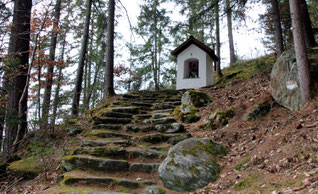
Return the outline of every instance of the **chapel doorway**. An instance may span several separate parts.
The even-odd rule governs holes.
[[[184,66],[184,78],[199,78],[199,61],[196,59],[189,59],[185,61]]]

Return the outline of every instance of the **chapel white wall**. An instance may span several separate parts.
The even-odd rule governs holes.
[[[177,84],[176,88],[177,90],[194,88],[195,89],[207,86],[208,85],[212,85],[213,83],[212,70],[213,70],[212,61],[208,54],[194,44],[192,44],[188,47],[182,52],[177,56]],[[190,58],[196,58],[199,62],[199,78],[184,78],[184,62]],[[210,71],[210,73],[207,72]],[[208,77],[206,76],[209,75]]]

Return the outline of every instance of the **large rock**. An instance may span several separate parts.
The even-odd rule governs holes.
[[[168,152],[168,156],[162,163],[159,167],[159,175],[165,187],[175,191],[193,191],[196,189],[201,188],[207,185],[207,184],[216,180],[220,171],[220,169],[216,163],[218,158],[223,156],[227,153],[224,147],[214,142],[208,138],[198,139],[200,138],[190,138],[179,143],[172,147]]]
[[[304,102],[301,97],[301,94],[298,76],[297,74],[298,72],[295,54],[294,50],[288,50],[283,53],[278,59],[274,65],[271,74],[271,86],[270,91],[273,97],[277,103],[287,108],[292,111],[296,111],[304,106]],[[308,53],[310,65],[310,72],[312,80],[317,82],[318,76],[318,54],[311,51]]]
[[[270,102],[266,101],[259,103],[253,107],[244,115],[243,120],[248,121],[257,120],[257,119],[262,117],[266,115],[270,112],[271,108],[271,106]]]
[[[192,105],[196,107],[201,107],[206,106],[213,103],[212,99],[205,93],[202,92],[197,90],[189,90],[183,94],[181,101],[182,104],[188,105]]]
[[[195,107],[196,106],[185,104],[183,104],[179,106],[174,110],[173,114],[178,117],[178,119],[182,121],[183,122],[187,123],[191,123],[199,121],[201,118],[201,117],[198,112],[200,111]]]
[[[201,127],[211,128],[213,130],[217,130],[215,129],[221,128],[227,125],[228,124],[228,120],[234,117],[235,116],[235,112],[230,108],[223,112],[224,111],[217,110],[213,111],[208,117],[203,120],[204,123]]]

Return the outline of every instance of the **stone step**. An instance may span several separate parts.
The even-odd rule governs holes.
[[[99,129],[112,130],[117,130],[115,131],[120,130],[122,129],[122,125],[118,124],[95,124],[97,125],[93,125],[93,129]]]
[[[111,111],[116,112],[124,113],[137,114],[139,113],[139,108],[134,106],[128,106],[124,107],[115,107],[111,108]]]
[[[154,129],[153,126],[145,125],[141,126],[133,124],[128,124],[126,127],[126,131],[131,132],[137,132],[141,131],[144,132],[148,132]]]
[[[121,118],[105,117],[95,117],[93,118],[94,122],[94,125],[105,124],[126,124],[130,123],[132,119],[128,118]]]
[[[163,101],[167,102],[181,102],[181,98],[168,98]]]
[[[123,118],[130,118],[130,119],[132,118],[132,114],[126,113],[117,112],[113,111],[107,111],[103,113],[102,116],[103,117],[108,117]]]
[[[104,146],[113,144],[116,145],[129,146],[133,144],[133,141],[131,140],[88,140],[86,139],[81,141],[81,145],[82,147],[87,146]]]
[[[175,110],[173,109],[164,109],[160,110],[157,110],[153,111],[153,114],[162,113],[171,113]]]
[[[151,118],[153,116],[150,114],[138,114],[133,116],[134,120],[138,121]]]
[[[124,98],[131,99],[135,98],[139,98],[140,96],[139,95],[129,94],[125,94],[121,97]]]
[[[153,159],[164,158],[166,156],[165,154],[159,151],[154,150],[150,149],[133,148],[127,148],[126,151],[129,157],[134,158],[140,158],[138,157],[145,158]]]
[[[123,134],[117,133],[106,131],[97,130],[93,130],[93,131],[89,133],[89,136],[92,136],[102,138],[106,138],[119,137],[125,139],[130,139],[133,137],[129,135],[125,135]]]
[[[81,188],[80,194],[131,194],[131,193],[115,192],[111,192],[95,191],[87,191],[87,189],[86,187],[84,192]],[[79,192],[77,191],[63,191],[59,192],[59,194],[79,194]],[[77,188],[76,190],[78,190]],[[151,191],[152,193],[152,190]]]
[[[111,146],[101,147],[84,147],[78,148],[75,150],[74,150],[72,154],[75,155],[90,155],[98,157],[112,157],[121,158],[125,158],[125,157],[127,153],[125,148],[120,146],[112,145]]]
[[[170,124],[159,124],[155,126],[155,130],[162,133],[181,133],[185,131],[185,129],[183,125],[178,123],[174,123]]]
[[[158,103],[154,105],[153,109],[156,110],[171,109],[173,109],[177,106],[172,104],[172,103]]]
[[[134,148],[125,148],[121,146],[111,145],[113,146],[99,147],[81,147],[74,150],[72,154],[75,155],[90,155],[98,157],[112,157],[124,159],[139,158],[157,159],[165,157],[165,154],[159,151],[150,149]]]
[[[132,172],[137,172],[152,173],[156,173],[158,170],[160,163],[132,163],[134,164],[130,164],[129,171]]]
[[[153,106],[154,105],[150,103],[138,102],[133,102],[131,103],[133,106],[142,107],[148,107],[149,108]]]
[[[63,159],[62,164],[64,168],[68,171],[69,171],[73,170],[77,168],[86,169],[90,169],[99,171],[110,172],[123,171],[129,169],[129,164],[127,161],[121,160],[110,159],[98,158],[90,156],[72,155],[71,156],[67,156]]]
[[[176,134],[170,134],[157,133],[153,134],[150,134],[141,136],[139,139],[143,142],[155,144],[164,142],[168,142],[169,144],[173,144],[173,145],[179,142],[189,138],[191,137],[191,135],[186,133]]]
[[[106,175],[100,175],[96,176],[96,174],[92,172],[80,170],[77,170],[72,172],[68,172],[64,174],[60,177],[58,178],[60,179],[62,184],[66,185],[70,185],[79,184],[82,186],[89,185],[100,185],[104,187],[108,185],[115,186],[115,185],[122,186],[128,188],[137,188],[142,187],[145,185],[152,185],[156,183],[152,180],[142,180],[144,179],[133,180],[128,178],[124,178],[116,177]]]
[[[148,119],[143,122],[146,124],[167,124],[176,122],[176,119],[172,117],[164,117],[166,118],[154,119]]]
[[[166,117],[170,117],[174,116],[170,113],[165,112],[163,113],[154,113],[152,116],[153,119],[157,119]]]

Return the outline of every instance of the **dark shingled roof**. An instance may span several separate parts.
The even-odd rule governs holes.
[[[215,55],[214,50],[213,50],[200,41],[196,39],[192,36],[191,35],[188,39],[174,50],[170,53],[175,57],[176,57],[183,51],[192,44],[196,45],[198,47],[207,53],[214,61],[218,61],[219,59],[219,57]]]

